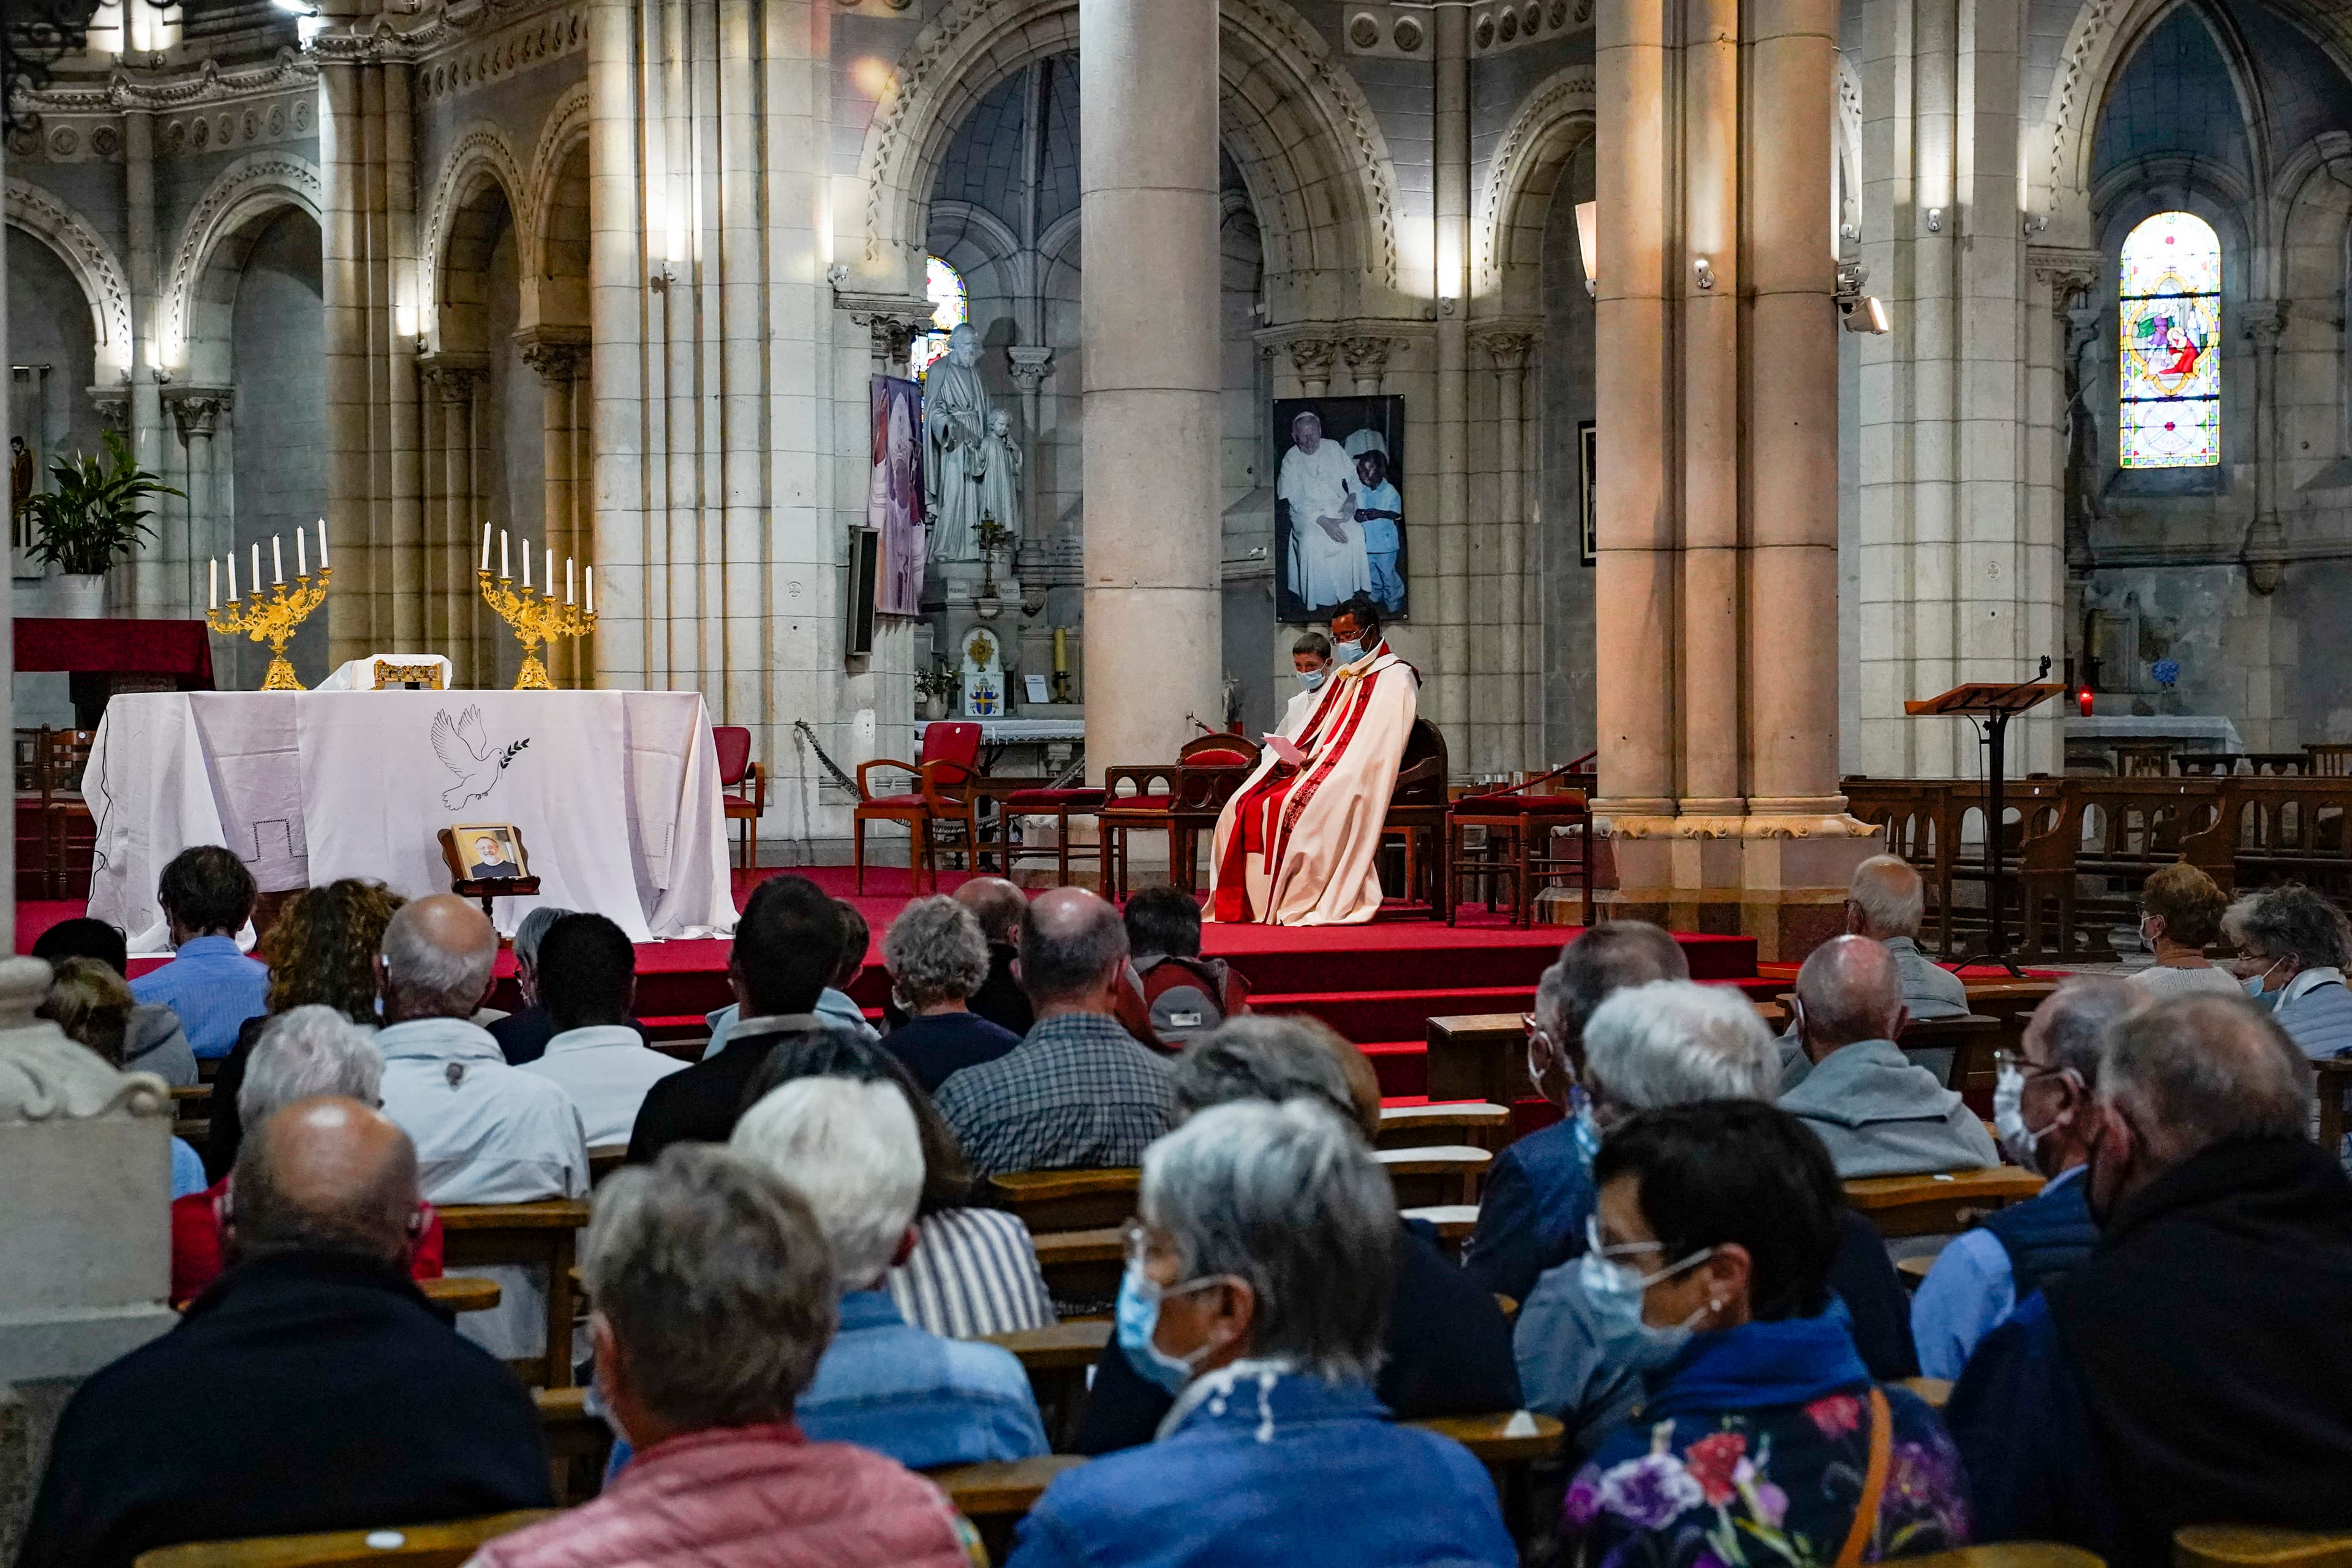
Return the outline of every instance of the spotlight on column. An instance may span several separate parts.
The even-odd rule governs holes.
[[[1877,335],[1888,332],[1891,329],[1891,321],[1885,303],[1876,296],[1863,296],[1858,300],[1839,302],[1843,326],[1847,331]]]
[[[1581,264],[1589,298],[1597,295],[1597,200],[1577,203],[1574,209]]]

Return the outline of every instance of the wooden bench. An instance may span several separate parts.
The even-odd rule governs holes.
[[[2179,1568],[2352,1568],[2352,1532],[2315,1532],[2276,1528],[2236,1525],[2196,1525],[2182,1528],[2174,1533],[2175,1563]]]
[[[1997,1076],[1992,1058],[2004,1038],[2001,1023],[1994,1017],[1972,1015],[1906,1021],[1897,1043],[1907,1054],[1950,1053],[1940,1079],[1946,1088],[1964,1090],[1980,1079],[1989,1083]]]
[[[1438,1205],[1401,1209],[1401,1215],[1403,1219],[1427,1223],[1435,1230],[1440,1241],[1454,1248],[1475,1232],[1480,1207],[1475,1205]]]
[[[1122,1226],[1033,1235],[1033,1244],[1048,1292],[1056,1302],[1085,1303],[1107,1301],[1115,1297],[1124,1265],[1126,1243]]]
[[[455,1312],[461,1313],[486,1310],[496,1307],[503,1297],[500,1286],[494,1280],[472,1276],[445,1275],[439,1278],[415,1281],[419,1289],[428,1300]]]
[[[1088,1374],[1108,1343],[1115,1325],[1106,1318],[1074,1320],[1042,1329],[982,1337],[984,1341],[1010,1351],[1023,1363],[1045,1429],[1056,1450],[1069,1446],[1084,1411]]]
[[[614,1440],[611,1426],[601,1416],[586,1412],[584,1387],[571,1387],[532,1390],[547,1451],[551,1481],[559,1502],[570,1507],[597,1495]]]
[[[342,1568],[361,1564],[394,1564],[400,1568],[458,1568],[485,1542],[551,1517],[555,1510],[528,1510],[446,1523],[398,1525],[370,1530],[190,1543],[150,1550],[135,1558],[134,1568]]]
[[[546,1347],[539,1364],[519,1368],[528,1381],[559,1388],[572,1383],[572,1343],[575,1302],[573,1267],[578,1230],[586,1225],[591,1210],[584,1200],[554,1199],[525,1204],[446,1206],[438,1209],[445,1234],[445,1264],[454,1268],[509,1265],[534,1266],[546,1269]]]
[[[193,1087],[174,1088],[170,1090],[175,1120],[173,1135],[200,1148],[209,1140],[211,1084],[202,1082]]]
[[[1895,1259],[1895,1266],[1897,1276],[1906,1291],[1916,1291],[1931,1270],[1936,1260],[1933,1257],[1915,1256]]]
[[[1376,1145],[1384,1150],[1425,1146],[1471,1144],[1494,1152],[1508,1142],[1511,1114],[1506,1105],[1476,1101],[1383,1107]]]
[[[1481,1180],[1494,1158],[1486,1150],[1468,1145],[1425,1145],[1401,1149],[1375,1149],[1374,1157],[1390,1173],[1400,1209],[1443,1205],[1476,1205]]]
[[[600,1183],[625,1163],[628,1144],[622,1143],[591,1147],[588,1151],[592,1186]]]
[[[2347,1129],[2346,1096],[2352,1093],[2352,1058],[2336,1058],[2314,1060],[2319,1147],[2332,1154],[2339,1153]]]
[[[1473,1101],[1509,1105],[1528,1090],[1525,1063],[1526,1035],[1522,1013],[1432,1016],[1426,1025],[1426,1093],[1432,1101]]]
[[[987,1195],[992,1205],[1015,1214],[1034,1234],[1119,1226],[1135,1215],[1141,1173],[1136,1167],[1003,1173],[987,1180]]]
[[[2030,1198],[2040,1193],[2044,1183],[2040,1176],[2006,1165],[1986,1169],[1947,1173],[1855,1179],[1843,1184],[1849,1204],[1887,1239],[1956,1233],[1978,1213]]]
[[[2070,1545],[2048,1542],[2008,1542],[1902,1558],[1906,1568],[2105,1568],[2104,1560],[2093,1553]]]

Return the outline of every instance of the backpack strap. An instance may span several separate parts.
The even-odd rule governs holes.
[[[1861,1493],[1848,1535],[1835,1562],[1837,1568],[1857,1568],[1874,1533],[1890,1465],[1892,1443],[1892,1413],[1884,1390],[1874,1384],[1868,1395],[1870,1431],[1867,1463]]]

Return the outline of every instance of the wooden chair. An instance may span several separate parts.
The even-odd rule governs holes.
[[[1486,1150],[1466,1145],[1432,1145],[1373,1151],[1377,1161],[1386,1168],[1393,1184],[1399,1209],[1443,1205],[1476,1205],[1482,1178],[1494,1158]]]
[[[725,820],[739,824],[739,843],[744,869],[755,868],[759,824],[764,813],[766,775],[751,756],[752,734],[747,726],[714,726],[712,732],[717,755]]]
[[[1511,1113],[1505,1106],[1483,1101],[1383,1107],[1376,1145],[1381,1150],[1397,1150],[1436,1145],[1474,1145],[1494,1152],[1508,1142]]]
[[[1260,742],[1242,735],[1213,731],[1184,743],[1173,765],[1123,765],[1105,769],[1105,797],[1096,816],[1102,837],[1102,863],[1107,898],[1124,899],[1129,888],[1129,835],[1137,831],[1165,832],[1169,838],[1171,883],[1188,891],[1195,889],[1198,846],[1202,834],[1213,835],[1222,809],[1260,762]]]
[[[499,897],[536,897],[541,889],[541,878],[526,875],[509,879],[476,879],[467,875],[468,867],[457,842],[453,829],[445,826],[436,835],[446,866],[451,876],[451,891],[457,896],[478,900],[485,914],[495,924],[494,900]],[[513,827],[516,848],[522,865],[528,867],[528,853],[520,826]]]
[[[1526,1032],[1521,1013],[1432,1016],[1425,1026],[1427,1095],[1432,1101],[1470,1100],[1508,1105],[1513,1103],[1526,1089]]]
[[[976,870],[980,837],[976,798],[969,786],[977,774],[982,731],[978,722],[934,721],[926,727],[915,763],[879,758],[860,764],[856,774],[860,799],[853,813],[853,845],[856,890],[863,894],[866,826],[874,820],[906,823],[913,838],[908,872],[914,884],[923,869],[930,870],[934,891],[938,885],[934,826],[949,822],[963,826],[962,847],[969,868]],[[909,774],[915,787],[902,794],[877,795],[871,786],[870,774],[884,768]]]
[[[987,1180],[990,1204],[1016,1215],[1034,1235],[1123,1226],[1136,1213],[1140,1169],[1130,1167],[998,1173]]]
[[[1403,852],[1402,900],[1426,904],[1433,919],[1451,919],[1451,879],[1445,872],[1449,759],[1444,734],[1430,720],[1417,718],[1410,731],[1382,827],[1382,837],[1401,839]]]
[[[2174,1562],[2178,1568],[2352,1568],[2352,1532],[2320,1532],[2257,1526],[2212,1524],[2186,1526],[2174,1533]]]
[[[71,847],[76,837],[94,850],[94,817],[81,790],[95,736],[95,730],[52,730],[45,726],[37,733],[36,784],[41,829],[42,884],[44,897],[64,900],[74,896],[70,885]]]
[[[485,1542],[552,1516],[554,1510],[526,1510],[465,1521],[305,1535],[197,1542],[156,1549],[142,1553],[134,1561],[134,1568],[356,1568],[364,1564],[391,1564],[400,1568],[458,1568]]]
[[[1886,1239],[1959,1232],[1977,1213],[2032,1198],[2042,1189],[2042,1177],[2009,1166],[1946,1173],[1854,1179],[1843,1183],[1849,1203]]]
[[[1537,895],[1544,884],[1573,875],[1581,889],[1581,923],[1592,924],[1591,816],[1583,790],[1560,788],[1549,793],[1535,793],[1536,785],[1551,784],[1558,771],[1524,784],[1461,797],[1454,803],[1447,816],[1445,870],[1448,921],[1452,924],[1464,896],[1463,882],[1473,876],[1481,879],[1488,909],[1494,909],[1496,882],[1509,884],[1516,924],[1530,926]],[[1573,858],[1554,854],[1551,847],[1557,830],[1575,829],[1580,852]],[[1465,834],[1472,828],[1484,829],[1488,852],[1474,861],[1465,854]]]
[[[523,1204],[444,1206],[438,1209],[444,1225],[446,1265],[453,1269],[504,1265],[540,1266],[546,1269],[546,1347],[540,1363],[517,1368],[525,1380],[551,1388],[570,1385],[572,1377],[571,1352],[576,1298],[573,1270],[578,1230],[589,1222],[589,1205],[581,1199],[554,1199]]]
[[[1026,788],[1005,795],[1001,802],[1004,838],[1003,853],[1008,874],[1024,858],[1045,858],[1050,852],[1012,843],[1009,820],[1014,816],[1052,816],[1055,823],[1055,842],[1051,856],[1055,861],[1057,885],[1069,886],[1072,858],[1095,861],[1099,875],[1105,853],[1100,835],[1092,847],[1074,848],[1069,838],[1072,817],[1096,817],[1105,803],[1106,792],[1097,786]]]

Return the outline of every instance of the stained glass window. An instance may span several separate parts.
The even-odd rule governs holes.
[[[967,287],[958,269],[935,255],[927,258],[927,295],[933,308],[930,328],[914,339],[911,353],[912,373],[917,379],[922,379],[931,363],[946,352],[950,332],[969,321],[969,301]]]
[[[2210,226],[2192,214],[2174,210],[2149,217],[2132,229],[2122,247],[2119,280],[2120,458],[2124,468],[2146,468],[2216,466],[2220,460],[2220,310],[2221,255],[2218,238]]]

